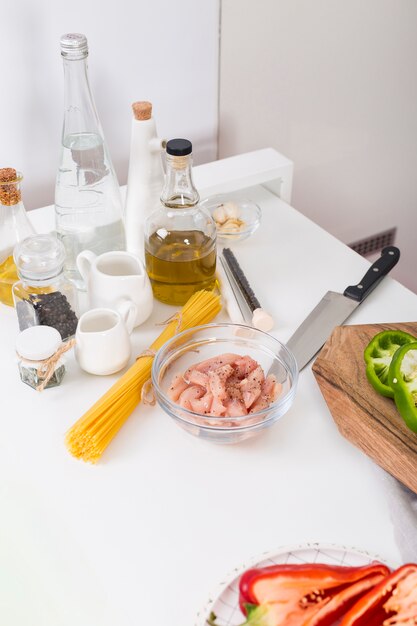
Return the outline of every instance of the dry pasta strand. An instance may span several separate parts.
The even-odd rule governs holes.
[[[72,455],[87,462],[96,463],[103,453],[140,401],[142,388],[150,376],[154,356],[144,356],[133,364],[109,390],[69,429],[66,435],[66,446]],[[186,303],[178,316],[175,316],[149,348],[150,351],[156,351],[177,333],[190,328],[211,322],[221,309],[219,296],[207,291],[198,291]]]

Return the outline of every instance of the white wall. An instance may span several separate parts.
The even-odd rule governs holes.
[[[398,226],[397,242],[402,252],[402,258],[394,273],[397,278],[417,292],[417,16],[417,2],[412,0],[273,0],[222,0],[219,156],[223,157],[260,147],[273,146],[295,162],[293,205],[348,244],[391,227]]]
[[[59,47],[60,36],[67,32],[81,32],[87,35],[90,47],[89,70],[95,100],[120,183],[126,183],[131,121],[131,103],[136,100],[152,100],[160,136],[184,136],[193,140],[196,163],[214,160],[217,148],[218,27],[219,19],[219,0],[151,0],[119,0],[112,2],[97,0],[3,0],[1,4],[1,24],[0,47],[1,68],[0,117],[0,167],[10,166],[23,171],[25,178],[23,190],[26,208],[31,208],[53,203],[55,174],[59,157],[63,114],[63,73]]]

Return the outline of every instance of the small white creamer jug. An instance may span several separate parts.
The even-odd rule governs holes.
[[[136,309],[135,314],[134,327],[138,326],[147,320],[153,310],[153,297],[151,285],[143,263],[138,257],[128,252],[122,251],[107,252],[98,256],[86,249],[77,256],[77,267],[87,286],[89,304],[89,308],[105,307],[118,311],[122,303],[127,301],[133,303]]]
[[[133,328],[135,312],[133,303],[124,303],[119,312],[111,309],[101,308],[92,309],[83,314],[79,320],[76,332],[75,355],[77,362],[84,371],[97,375],[108,375],[118,372],[127,365],[131,352],[130,334]]]

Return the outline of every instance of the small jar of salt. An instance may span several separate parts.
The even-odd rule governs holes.
[[[65,366],[63,354],[72,347],[74,340],[63,344],[60,333],[55,328],[47,326],[33,326],[19,333],[15,344],[18,360],[18,364],[20,375],[22,381],[38,391],[43,391],[43,389],[57,386],[61,383],[65,373]]]

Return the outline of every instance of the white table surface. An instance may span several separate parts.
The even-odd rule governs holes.
[[[0,454],[0,623],[10,626],[117,626],[194,626],[196,613],[225,574],[250,557],[283,545],[316,541],[356,547],[374,553],[394,564],[400,562],[386,505],[372,462],[340,436],[308,366],[300,375],[298,392],[292,409],[261,437],[236,446],[213,445],[186,434],[157,407],[138,406],[96,467],[71,458],[64,445],[64,433],[118,377],[93,377],[81,372],[71,355],[63,385],[38,394],[20,382],[14,358],[14,344],[17,327],[14,310],[0,305],[0,377],[2,388]],[[263,220],[257,234],[233,248],[264,307],[276,316],[276,328],[272,333],[284,343],[327,290],[343,291],[347,285],[359,282],[369,263],[265,189],[257,186],[246,193],[262,206]],[[416,320],[417,296],[387,277],[350,318],[349,324]],[[166,318],[168,307],[157,305],[152,320],[135,331],[133,354],[141,352],[161,330],[153,324]],[[44,231],[54,224],[51,208],[32,213],[35,225]]]

